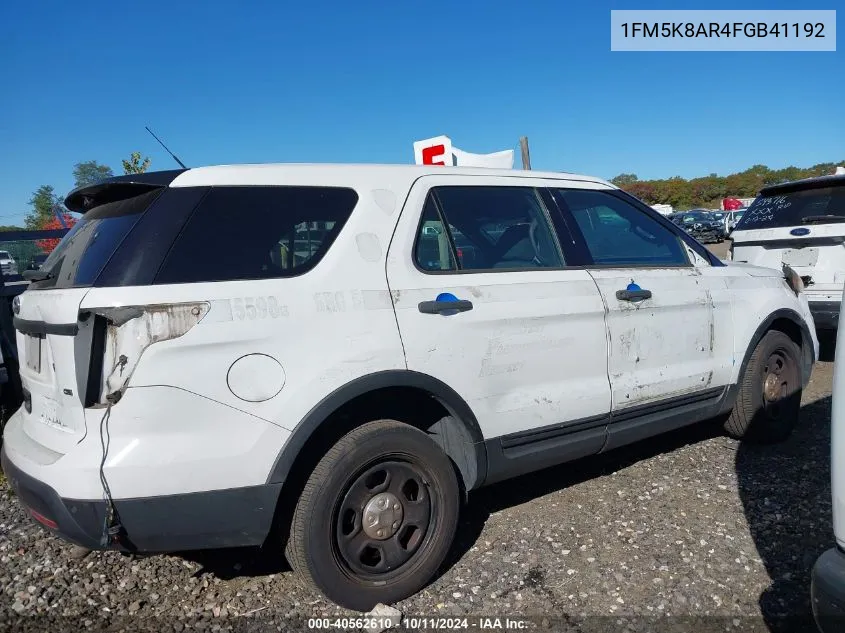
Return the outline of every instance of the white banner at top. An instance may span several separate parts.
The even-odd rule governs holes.
[[[449,137],[444,135],[414,142],[415,163],[421,165],[434,165],[480,167],[507,169],[512,169],[514,161],[514,150],[508,150],[487,154],[479,154],[467,152],[454,147]]]

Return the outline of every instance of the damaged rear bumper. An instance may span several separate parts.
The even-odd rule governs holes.
[[[257,486],[155,497],[115,500],[114,505],[124,532],[113,549],[143,552],[159,552],[261,545],[269,533],[282,484],[267,484]],[[48,530],[66,540],[90,549],[105,549],[101,541],[106,510],[106,501],[64,499],[51,487],[20,469],[11,461],[4,446],[0,451],[0,462],[6,477],[27,512]]]

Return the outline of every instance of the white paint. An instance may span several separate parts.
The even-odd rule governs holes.
[[[289,437],[289,431],[258,418],[181,389],[166,387],[130,388],[121,401],[112,408],[109,419],[110,455],[120,456],[118,463],[107,463],[105,473],[114,498],[134,498],[232,488],[264,484],[279,448]],[[21,426],[28,426],[27,416],[22,408],[8,421],[4,438],[4,446],[9,458],[22,470],[49,485],[65,498],[100,500],[103,494],[98,471],[102,454],[97,428],[106,409],[87,409],[86,414],[89,431],[85,437],[53,464],[39,464],[19,437],[26,436]]]
[[[589,271],[604,297],[608,310],[606,323],[611,344],[608,366],[614,410],[620,409],[708,387],[722,386],[729,382],[733,363],[733,340],[731,326],[731,305],[723,279],[701,276],[709,269],[689,268],[612,269],[600,269]],[[652,298],[636,303],[617,300],[616,292],[624,289],[632,280],[643,289],[652,291]],[[717,293],[718,303],[714,303],[711,291]]]
[[[227,383],[230,390],[235,396],[248,402],[261,402],[271,399],[280,393],[285,383],[285,373],[281,364],[274,358],[265,354],[249,354],[234,362],[227,375]]]
[[[781,270],[784,263],[792,267],[799,275],[812,277],[813,284],[806,288],[807,299],[811,302],[840,301],[842,297],[842,280],[845,275],[845,223],[831,223],[829,224],[813,224],[799,227],[811,230],[808,236],[792,236],[789,231],[797,227],[791,226],[775,228],[747,229],[735,230],[731,235],[733,240],[732,261],[746,263]],[[842,238],[843,243],[824,244],[802,247],[799,242],[808,238]]]
[[[379,261],[382,257],[382,251],[378,236],[372,233],[360,233],[355,238],[360,256],[367,262],[374,262]]]
[[[831,430],[831,481],[833,504],[833,524],[836,540],[840,547],[845,547],[845,320],[840,319],[838,326],[832,393]],[[845,308],[842,304],[840,310]]]
[[[323,185],[353,188],[359,195],[359,204],[324,259],[307,274],[293,278],[109,288],[27,291],[21,297],[21,318],[56,323],[77,323],[80,313],[94,308],[207,303],[208,313],[179,336],[139,346],[157,331],[131,325],[108,353],[111,361],[130,350],[136,362],[127,382],[118,372],[113,383],[126,391],[110,412],[111,458],[105,472],[116,499],[263,484],[291,431],[319,401],[352,380],[386,370],[410,368],[437,377],[459,393],[475,412],[486,438],[607,413],[629,393],[640,403],[697,388],[735,383],[749,340],[763,318],[778,308],[792,308],[812,324],[806,293],[797,297],[786,288],[779,270],[739,265],[712,267],[698,257],[689,270],[541,270],[427,276],[413,266],[411,256],[425,193],[434,185],[546,186],[612,190],[606,181],[577,175],[464,167],[343,165],[248,165],[191,169],[177,177],[172,186],[257,185]],[[5,446],[13,463],[70,499],[101,499],[98,470],[101,457],[99,427],[105,408],[83,408],[78,378],[87,368],[93,318],[80,322],[77,337],[47,336],[41,351],[41,374],[22,367],[22,382],[33,395],[33,412],[18,411],[6,427]],[[474,302],[475,310],[449,316],[421,314],[417,304],[446,290]],[[631,278],[655,293],[650,305],[620,306],[614,296]],[[263,354],[284,364],[283,378],[262,361],[239,366],[238,359]],[[25,336],[18,334],[18,347],[25,350]],[[282,379],[284,388],[268,398]]]
[[[396,205],[396,195],[393,191],[385,189],[375,189],[372,193],[374,201],[383,211],[389,215],[395,211]]]

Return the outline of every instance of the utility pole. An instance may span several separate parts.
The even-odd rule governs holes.
[[[520,137],[520,143],[521,153],[522,159],[523,169],[528,170],[532,169],[531,168],[528,141],[527,137],[523,136],[524,137]]]

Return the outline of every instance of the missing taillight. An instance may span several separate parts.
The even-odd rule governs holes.
[[[209,310],[209,303],[170,304],[139,306],[125,306],[113,308],[97,308],[90,310],[96,316],[93,348],[88,384],[88,399],[92,405],[114,404],[120,399],[143,352],[153,344],[181,337],[202,320]]]

